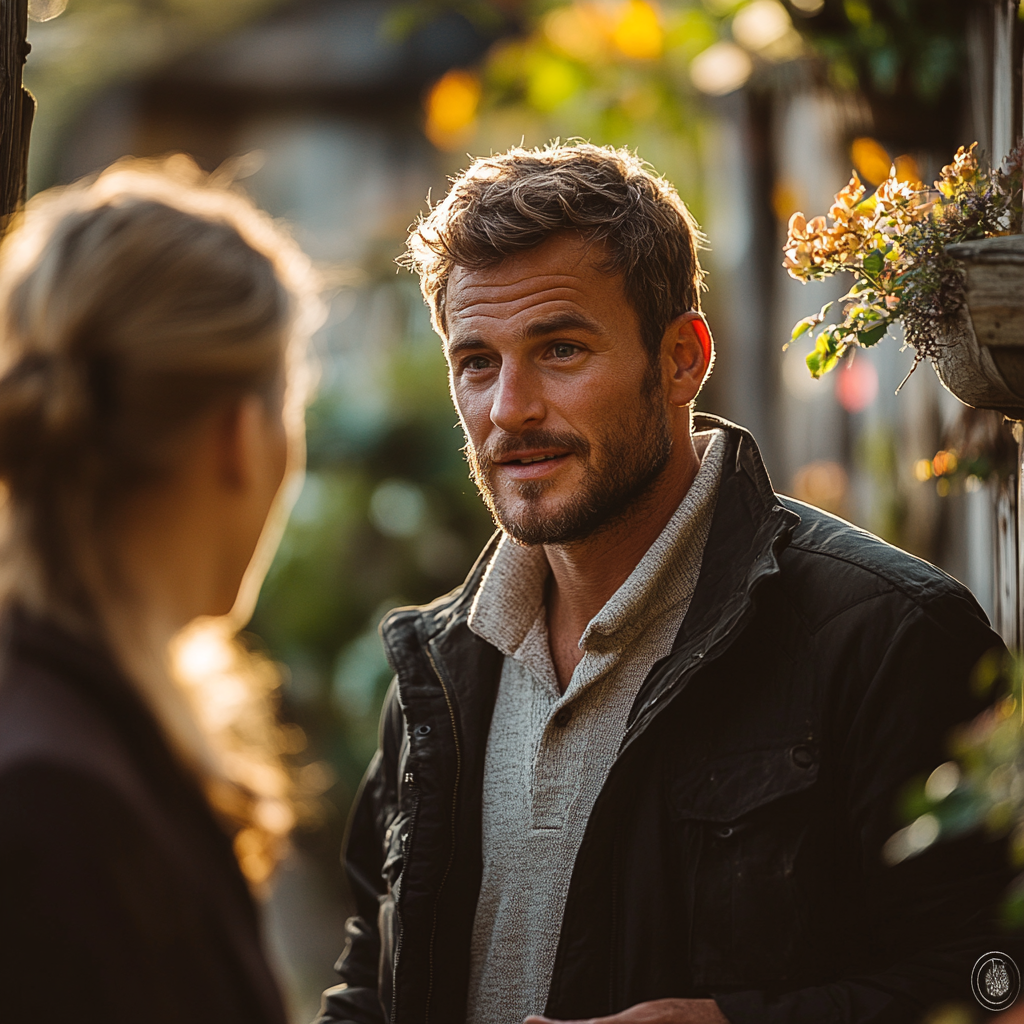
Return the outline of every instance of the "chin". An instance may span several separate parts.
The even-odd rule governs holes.
[[[515,542],[525,546],[533,546],[552,543],[558,543],[563,529],[564,507],[560,505],[540,507],[540,503],[520,503],[511,507],[507,505],[493,510],[495,520],[500,529]]]

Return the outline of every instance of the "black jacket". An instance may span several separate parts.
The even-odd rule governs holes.
[[[1011,878],[1005,844],[976,836],[936,847],[891,869],[883,865],[880,848],[903,821],[898,806],[902,787],[947,759],[949,730],[982,710],[968,683],[978,658],[1001,643],[969,592],[943,572],[830,515],[774,493],[751,435],[724,422],[701,416],[697,427],[725,426],[728,438],[724,473],[696,591],[672,653],[654,666],[636,699],[621,749],[595,805],[573,869],[546,1014],[562,1020],[602,1016],[652,998],[714,996],[731,1024],[825,1024],[917,1021],[933,1003],[971,1000],[970,972],[977,957],[996,948],[1018,955],[1019,942],[993,924],[998,897]],[[337,968],[345,984],[325,993],[321,1022],[452,1024],[464,1020],[471,930],[481,875],[481,799],[484,757],[502,655],[468,629],[467,618],[490,548],[461,588],[424,608],[398,609],[381,627],[396,681],[385,705],[380,742],[350,823],[345,858],[359,913],[348,924],[350,942]]]
[[[200,790],[173,758],[152,716],[105,653],[51,625],[15,611],[4,623],[0,669],[0,1023],[21,1024],[39,1019],[84,1024],[285,1024],[285,1012],[264,956],[253,902],[234,858],[230,840],[216,822]]]

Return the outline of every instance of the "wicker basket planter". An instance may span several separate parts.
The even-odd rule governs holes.
[[[1024,419],[1024,234],[988,238],[949,246],[948,251],[966,266],[966,304],[958,337],[951,337],[933,362],[940,381],[959,400],[972,407],[998,410],[1013,419]]]

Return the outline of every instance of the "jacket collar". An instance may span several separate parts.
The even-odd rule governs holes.
[[[667,699],[687,682],[697,666],[712,661],[727,650],[742,631],[752,611],[754,590],[779,572],[778,558],[801,520],[795,512],[785,507],[774,491],[754,439],[746,429],[714,416],[702,414],[695,416],[695,430],[716,426],[726,429],[729,446],[715,511],[697,586],[672,653],[653,667],[634,704],[623,748],[633,741]]]
[[[787,544],[801,517],[782,505],[771,484],[756,443],[749,431],[715,415],[695,414],[694,431],[722,428],[726,435],[726,450],[718,497],[696,589],[672,653],[656,665],[637,698],[630,721],[635,725],[695,663],[720,654],[738,633],[750,609],[754,590],[766,579],[779,572],[778,555]],[[401,679],[403,667],[410,670],[419,650],[430,649],[459,697],[480,683],[476,672],[465,672],[458,662],[463,651],[478,668],[484,662],[500,667],[500,655],[489,659],[477,646],[493,649],[468,629],[467,618],[501,534],[497,532],[483,549],[462,587],[424,607],[395,609],[381,623],[381,633],[390,662]]]

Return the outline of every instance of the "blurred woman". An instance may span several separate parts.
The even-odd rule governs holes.
[[[282,525],[291,477],[303,458],[301,365],[315,307],[310,267],[296,246],[245,198],[210,182],[183,156],[160,163],[121,162],[91,182],[37,197],[0,248],[0,479],[5,487],[0,565],[0,1021],[63,1020],[109,1024],[283,1024],[285,1013],[261,943],[255,908],[238,860],[254,881],[267,874],[278,841],[291,824],[285,777],[277,761],[265,672],[244,672],[244,655],[223,645],[248,617]]]

